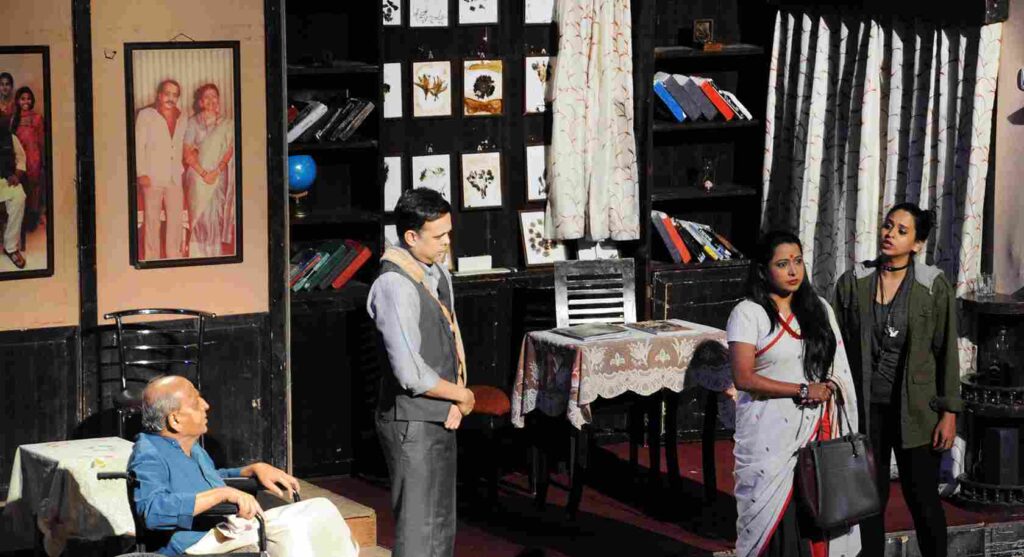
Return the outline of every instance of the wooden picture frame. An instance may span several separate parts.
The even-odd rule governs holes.
[[[241,113],[240,41],[129,43],[124,44],[128,171],[130,263],[138,269],[234,263],[242,262],[243,231],[242,220],[243,177]],[[167,145],[157,132],[167,132],[166,117],[177,114],[177,124],[171,146],[172,160],[167,164]]]
[[[54,206],[51,113],[51,78],[48,46],[1,46],[0,51],[0,116],[6,124],[2,135],[10,134],[12,147],[16,140],[25,155],[26,170],[16,170],[12,176],[0,176],[0,207],[3,216],[0,228],[0,241],[4,255],[0,259],[0,281],[45,277],[54,275]],[[11,246],[6,245],[5,238],[15,244]]]
[[[500,151],[464,153],[461,156],[461,210],[466,211],[492,209],[500,209],[503,205],[503,192],[504,188],[502,156]]]
[[[409,4],[409,28],[443,28],[448,27],[450,23],[449,4],[448,0],[408,0]]]
[[[452,61],[431,61],[412,62],[411,67],[411,89],[413,114],[413,118],[442,118],[452,116]]]
[[[435,154],[431,153],[412,157],[410,167],[411,165],[412,188],[425,187],[439,192],[446,201],[452,204],[452,158],[450,154]]]
[[[693,44],[698,45],[714,42],[714,19],[704,18],[706,19],[695,19],[693,22]]]
[[[457,0],[458,4],[458,26],[485,25],[495,25],[500,23],[500,0]]]
[[[548,240],[543,238],[545,211],[541,209],[521,209],[518,213],[519,219],[521,243],[523,250],[525,267],[532,267],[550,265],[557,261],[563,261],[568,259],[568,251],[564,243],[556,240]]]
[[[477,117],[500,116],[504,113],[504,63],[502,59],[469,59],[463,61],[463,117]]]

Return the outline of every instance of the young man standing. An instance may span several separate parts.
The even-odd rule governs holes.
[[[446,557],[453,555],[456,529],[456,431],[463,417],[472,411],[476,399],[466,387],[465,358],[453,306],[453,291],[450,275],[442,264],[449,250],[451,227],[450,205],[435,191],[420,187],[403,193],[395,208],[400,245],[385,249],[379,276],[370,289],[367,308],[381,335],[392,370],[383,377],[375,422],[390,472],[392,504],[396,517],[395,557],[413,556]]]

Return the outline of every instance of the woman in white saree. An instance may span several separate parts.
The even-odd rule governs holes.
[[[234,130],[233,120],[221,116],[219,89],[214,85],[209,83],[199,87],[194,94],[194,114],[187,122],[185,134],[183,159],[187,167],[184,181],[190,223],[189,248],[189,257],[212,257],[234,254],[235,229]]]
[[[855,393],[849,366],[835,318],[829,305],[814,292],[804,268],[801,242],[789,232],[770,232],[763,238],[752,258],[746,298],[733,309],[728,322],[727,333],[735,385],[738,389],[735,436],[735,492],[738,510],[736,555],[740,557],[781,556],[854,557],[860,552],[859,528],[824,535],[799,515],[794,490],[794,474],[798,450],[813,440],[829,438],[836,429],[836,410],[829,398],[843,400],[851,423],[857,423]]]

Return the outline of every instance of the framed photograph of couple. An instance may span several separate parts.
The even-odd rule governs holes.
[[[53,217],[51,106],[49,54],[48,46],[1,46],[0,51],[0,241],[3,245],[3,255],[0,259],[0,280],[44,277],[53,275]]]
[[[201,42],[125,43],[125,60],[130,258],[136,269],[242,262],[242,194],[240,58],[238,41]]]

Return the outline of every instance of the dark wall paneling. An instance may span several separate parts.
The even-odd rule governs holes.
[[[0,391],[3,395],[3,403],[0,407],[0,498],[5,498],[15,453],[19,445],[68,439],[76,425],[78,412],[77,393],[77,341],[78,329],[73,327],[22,331],[0,332]]]
[[[652,278],[652,317],[658,319],[678,318],[724,329],[729,315],[734,305],[742,299],[749,263],[745,261],[732,262],[728,261],[718,265],[696,269],[678,269],[655,271]]]

